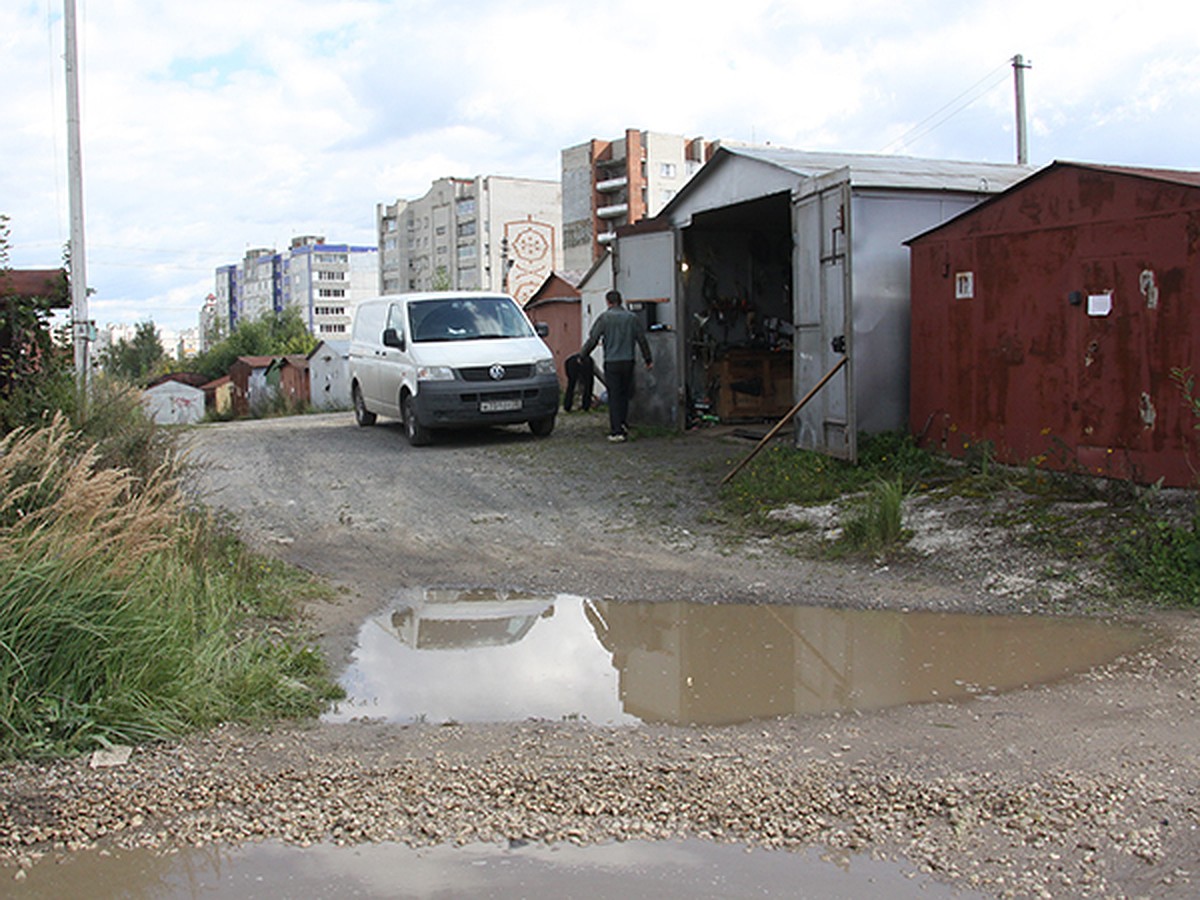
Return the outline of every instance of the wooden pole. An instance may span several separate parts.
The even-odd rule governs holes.
[[[721,484],[726,484],[747,464],[755,457],[758,453],[799,410],[805,406],[847,362],[847,357],[843,356],[797,404],[788,411],[759,442],[751,452],[728,473],[722,479]]]

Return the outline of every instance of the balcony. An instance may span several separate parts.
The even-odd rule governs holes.
[[[619,203],[598,208],[596,212],[597,217],[604,219],[609,219],[627,216],[629,209],[628,203]]]
[[[628,177],[623,175],[621,176],[613,177],[597,182],[595,187],[598,192],[611,192],[622,188],[628,185]]]

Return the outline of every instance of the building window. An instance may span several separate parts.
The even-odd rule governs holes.
[[[318,271],[318,280],[327,281],[345,281],[344,273],[331,271]]]
[[[345,289],[321,288],[318,292],[318,296],[322,298],[344,298],[346,294]]]
[[[459,237],[466,237],[475,235],[477,232],[477,224],[475,220],[468,221],[459,223],[457,227],[457,233]]]
[[[458,257],[459,261],[473,259],[476,257],[476,246],[473,244],[458,246]]]
[[[676,175],[676,164],[667,162],[665,162],[660,164],[660,175],[663,177],[667,177],[674,178]]]
[[[456,211],[457,217],[463,218],[475,215],[476,211],[476,200],[473,198],[465,198],[458,201]]]

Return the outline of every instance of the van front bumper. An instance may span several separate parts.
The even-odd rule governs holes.
[[[417,419],[422,426],[430,428],[470,427],[519,423],[555,415],[558,409],[559,385],[555,375],[541,375],[530,378],[499,382],[494,385],[460,381],[422,381],[414,399]]]

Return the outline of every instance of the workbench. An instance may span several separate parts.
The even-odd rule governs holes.
[[[722,421],[745,419],[779,418],[790,410],[794,403],[792,375],[792,354],[790,349],[777,351],[764,349],[743,348],[728,351],[714,362],[713,366],[719,385],[716,402],[716,413]]]

